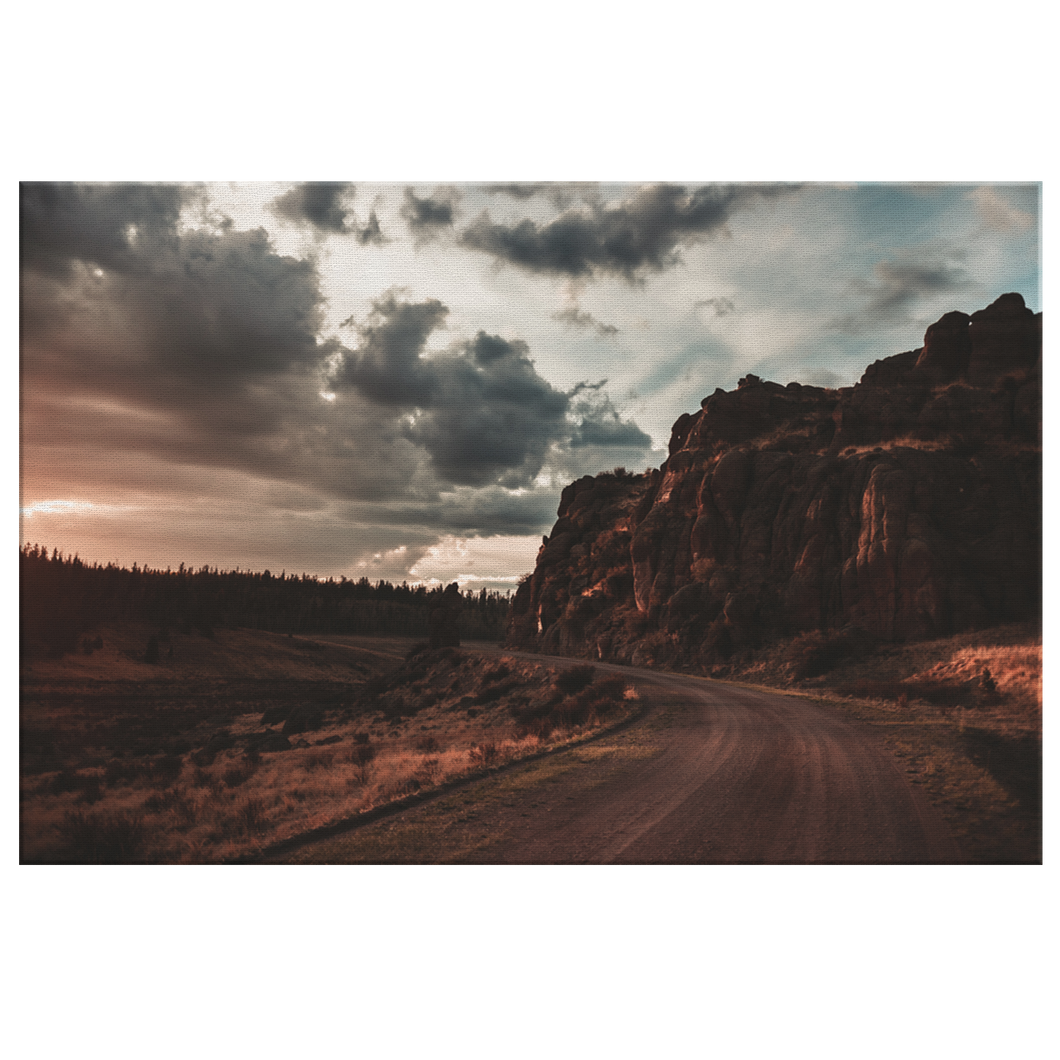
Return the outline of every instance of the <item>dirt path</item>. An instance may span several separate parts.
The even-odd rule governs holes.
[[[922,793],[908,782],[895,760],[875,737],[806,700],[689,677],[601,664],[600,670],[619,672],[632,679],[650,710],[645,722],[595,743],[515,768],[395,817],[303,848],[282,860],[329,862],[644,863],[947,863],[961,860],[947,826]],[[572,660],[526,656],[535,660],[570,665]]]

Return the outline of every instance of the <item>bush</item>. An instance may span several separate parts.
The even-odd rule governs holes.
[[[598,718],[596,697],[591,693],[583,693],[573,699],[566,700],[563,704],[553,711],[552,715],[558,727],[571,728],[582,726]],[[611,702],[605,700],[605,710],[612,708]]]
[[[488,742],[483,744],[471,747],[470,752],[470,757],[472,762],[485,765],[491,765],[498,759],[500,754],[498,746],[493,742]]]
[[[320,769],[327,769],[331,767],[334,759],[334,753],[325,751],[316,750],[304,755],[301,762],[302,767],[306,772],[310,772]]]
[[[479,705],[490,703],[496,701],[506,694],[520,687],[521,683],[517,678],[499,683],[493,684],[475,696],[473,702]]]
[[[580,692],[592,683],[596,674],[595,667],[589,664],[573,666],[559,674],[555,680],[554,684],[559,691],[570,694]]]
[[[786,662],[792,677],[799,680],[820,676],[829,672],[855,651],[858,645],[858,638],[851,632],[846,631],[836,632],[814,631],[798,636],[788,647]]]
[[[261,831],[265,824],[264,806],[260,799],[249,798],[239,807],[237,819],[242,829],[249,835]]]
[[[355,745],[349,754],[349,761],[356,766],[358,778],[362,785],[366,785],[371,772],[372,764],[376,756],[376,748],[369,743]]]
[[[243,784],[255,772],[255,766],[249,761],[245,759],[241,764],[230,767],[223,773],[222,778],[224,785],[228,788],[234,788]]]
[[[609,697],[616,700],[623,700],[629,685],[625,678],[617,674],[608,676],[596,682],[593,687],[599,695]]]
[[[79,811],[66,814],[59,831],[66,845],[58,860],[66,864],[133,864],[142,862],[146,835],[143,817],[137,814],[119,813],[86,814]]]
[[[543,741],[548,740],[556,727],[556,721],[550,716],[527,719],[519,728],[517,735],[521,738],[531,736]]]

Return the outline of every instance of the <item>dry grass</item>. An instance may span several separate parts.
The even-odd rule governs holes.
[[[151,684],[127,678],[125,660],[118,659],[118,678],[101,688],[86,681],[76,666],[22,689],[23,765],[20,778],[21,860],[33,862],[208,862],[249,854],[267,844],[370,809],[469,772],[504,763],[546,747],[564,746],[628,709],[625,682],[579,680],[580,690],[563,693],[557,671],[508,657],[492,663],[460,651],[418,652],[406,664],[372,646],[338,644],[311,654],[318,667],[314,681],[305,680],[304,657],[295,654],[285,672],[272,635],[235,631],[231,639],[236,676],[198,684],[156,676]],[[253,657],[255,640],[263,663],[268,655],[272,674],[285,673],[287,693],[262,697],[275,686],[241,676]],[[299,716],[318,715],[309,731],[281,732],[309,691],[322,703]],[[223,655],[211,652],[214,677],[226,672]],[[334,679],[335,653],[345,654],[341,681]],[[270,751],[266,740],[289,748]]]

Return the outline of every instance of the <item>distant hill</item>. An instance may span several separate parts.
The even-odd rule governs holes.
[[[733,393],[718,390],[674,424],[666,463],[647,474],[608,473],[580,479],[563,490],[557,521],[512,603],[506,642],[512,646],[640,664],[680,664],[709,669],[733,658],[749,658],[769,640],[812,631],[834,631],[855,645],[859,640],[902,641],[1040,618],[1042,563],[1042,314],[1032,314],[1019,294],[1006,294],[978,313],[948,313],[927,329],[923,347],[872,364],[855,387],[833,389],[767,382],[748,374]]]

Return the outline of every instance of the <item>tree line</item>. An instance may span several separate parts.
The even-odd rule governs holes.
[[[288,633],[322,633],[427,637],[430,612],[442,603],[443,587],[396,585],[382,579],[373,585],[366,576],[358,580],[282,573],[219,570],[215,567],[154,569],[133,564],[131,568],[87,562],[35,544],[20,548],[20,640],[24,650],[39,645],[58,652],[74,651],[85,636],[103,624],[131,621],[151,622],[161,630],[212,635],[216,628],[241,627]],[[503,639],[509,603],[507,594],[485,590],[459,593],[459,634],[466,639]]]

